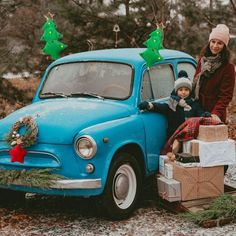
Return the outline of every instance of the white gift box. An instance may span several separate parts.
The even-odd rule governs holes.
[[[183,153],[191,153],[191,140],[187,141],[183,141],[183,147],[182,145],[183,151]]]
[[[228,141],[220,141],[212,142],[200,141],[199,139],[199,151],[200,165],[203,167],[219,166],[224,165],[229,165],[234,164],[236,163],[235,150],[235,141],[231,139],[226,140]]]
[[[169,160],[167,159],[169,158],[165,155],[160,155],[159,158],[159,171],[163,176],[165,173],[165,161]]]
[[[157,179],[158,187],[158,192],[160,197],[170,202],[179,201],[181,200],[181,189],[180,182],[173,179],[168,179],[163,176],[162,176]]]
[[[171,164],[165,163],[164,174],[165,172],[164,176],[169,179],[173,179],[173,165]]]
[[[159,166],[159,173],[163,175],[165,174],[165,166]]]

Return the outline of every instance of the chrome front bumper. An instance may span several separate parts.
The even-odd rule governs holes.
[[[76,179],[72,180],[57,180],[54,185],[51,186],[51,188],[56,189],[93,189],[100,188],[102,186],[101,181],[101,179],[85,179],[81,180],[79,179]]]

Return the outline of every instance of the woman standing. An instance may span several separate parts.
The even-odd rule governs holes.
[[[210,112],[215,120],[225,122],[226,120],[226,109],[230,101],[232,100],[235,82],[235,66],[231,62],[231,57],[230,52],[227,46],[230,38],[229,31],[228,27],[223,24],[218,24],[212,31],[209,36],[209,42],[206,47],[203,48],[201,52],[200,58],[197,65],[196,72],[194,78],[193,84],[195,96],[195,99],[199,101],[202,106],[204,110]]]

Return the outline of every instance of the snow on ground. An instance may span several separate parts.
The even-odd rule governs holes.
[[[226,184],[235,188],[236,188],[236,165],[230,165],[228,169],[225,176],[225,184]]]

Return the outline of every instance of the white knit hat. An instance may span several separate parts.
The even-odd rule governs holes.
[[[192,91],[192,83],[188,77],[188,75],[186,71],[181,70],[178,74],[178,78],[175,82],[174,87],[176,93],[178,89],[182,87],[186,87],[187,88],[191,91]]]
[[[225,24],[219,24],[215,27],[217,28],[213,28],[212,31],[209,36],[209,41],[213,39],[216,39],[221,40],[227,47],[230,38],[229,29]]]

